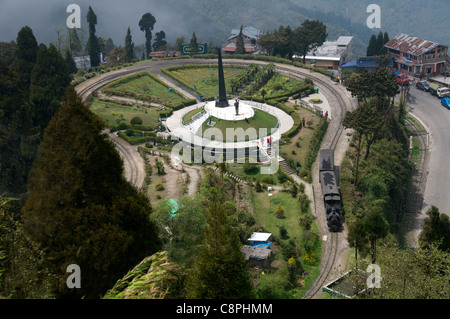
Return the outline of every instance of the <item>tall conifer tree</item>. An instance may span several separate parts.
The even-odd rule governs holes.
[[[23,90],[24,88],[24,93],[27,94],[30,86],[31,80],[31,73],[37,60],[38,46],[36,39],[31,28],[25,25],[19,32],[17,38],[17,47],[15,65],[14,69],[18,74],[20,78],[20,83]]]
[[[45,252],[44,265],[55,277],[53,284],[54,293],[58,296],[97,298],[103,295],[125,273],[143,258],[154,253],[161,246],[155,228],[149,219],[151,206],[145,194],[140,193],[123,177],[123,163],[113,144],[101,132],[104,126],[102,120],[92,113],[76,94],[72,87],[68,87],[61,107],[50,123],[47,128],[31,173],[29,184],[30,192],[24,207],[23,217],[25,230],[32,240]],[[81,270],[81,289],[69,289],[65,283],[69,274],[65,271],[70,264],[78,264]]]
[[[87,16],[87,21],[89,25],[89,37],[87,45],[87,50],[90,57],[91,67],[95,67],[99,66],[100,62],[100,50],[98,40],[96,36],[96,30],[95,26],[97,23],[97,17],[90,5],[89,8]]]
[[[45,129],[54,114],[59,108],[61,104],[61,99],[65,91],[71,80],[67,71],[66,62],[54,45],[50,45],[48,49],[42,44],[39,50],[36,64],[31,75],[30,98],[34,104],[34,124],[41,127],[41,133]]]
[[[206,217],[207,226],[205,227],[203,244],[200,249],[199,257],[194,264],[194,270],[189,276],[187,286],[187,293],[189,298],[202,299],[235,299],[250,298],[252,293],[252,288],[248,271],[248,266],[241,253],[241,246],[238,234],[232,228],[226,216],[223,204],[223,200],[215,188],[211,188],[209,195],[210,204],[209,211]]]
[[[235,53],[238,54],[245,54],[245,48],[243,32],[243,27],[241,24],[240,31],[237,38],[236,49]]]
[[[126,58],[127,62],[131,62],[134,58],[135,59],[134,47],[134,43],[132,42],[132,38],[131,34],[130,27],[128,27],[127,34],[125,38],[125,42]]]

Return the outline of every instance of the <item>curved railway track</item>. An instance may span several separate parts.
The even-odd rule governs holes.
[[[346,94],[342,86],[338,85],[330,84],[331,81],[321,74],[315,73],[308,70],[281,64],[275,64],[277,72],[288,74],[292,77],[303,80],[307,77],[312,79],[330,103],[332,109],[331,113],[332,117],[327,133],[322,143],[322,147],[335,150],[343,131],[342,122],[346,111],[350,111],[354,109],[355,105],[353,100]],[[199,64],[210,63],[211,60],[198,59],[185,61],[181,60],[164,61],[164,63],[153,62],[142,64],[136,67],[131,67],[120,72],[108,74],[100,78],[90,80],[79,86],[78,93],[83,100],[100,87],[110,82],[130,74],[145,71],[149,71],[153,73],[160,73],[160,69],[169,65],[184,64],[188,63],[193,64]],[[321,229],[321,236],[327,236],[325,247],[322,251],[321,267],[319,276],[309,289],[303,298],[306,299],[317,297],[334,267],[335,267],[338,254],[338,246],[342,236],[341,234],[328,232],[325,221],[324,225]],[[139,183],[138,172],[138,164],[134,159],[129,150],[122,145],[111,133],[110,137],[115,144],[122,155],[125,161],[124,165],[131,171],[127,179],[135,185]],[[249,65],[254,63],[267,64],[266,62],[257,61],[235,60],[224,60],[224,64],[238,64]],[[324,217],[324,211],[323,204],[319,201],[316,210],[321,214],[316,213],[317,217]],[[318,176],[317,161],[314,176]]]

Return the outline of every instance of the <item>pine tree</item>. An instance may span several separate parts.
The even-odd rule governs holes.
[[[69,35],[69,45],[71,53],[71,54],[76,55],[80,54],[82,50],[82,45],[75,28],[71,29],[68,29]]]
[[[235,53],[238,54],[245,54],[245,47],[243,33],[243,26],[241,25],[239,34],[238,35],[236,45],[236,49]]]
[[[376,43],[377,43],[376,55],[379,56],[379,55],[383,55],[384,49],[384,42],[383,33],[380,31],[377,37]]]
[[[145,257],[154,253],[160,246],[155,227],[150,221],[151,206],[145,194],[140,193],[123,178],[123,163],[112,142],[100,133],[105,125],[102,120],[92,113],[76,94],[74,87],[68,87],[61,107],[47,127],[30,175],[29,188],[29,195],[23,209],[24,228],[28,236],[45,252],[44,265],[55,277],[53,289],[56,296],[65,296],[95,298],[101,296],[127,271]],[[81,269],[81,288],[72,290],[66,287],[67,269],[68,264],[78,264]]]
[[[90,5],[89,10],[86,18],[89,25],[89,37],[87,45],[87,50],[90,57],[90,59],[91,67],[94,68],[100,65],[100,50],[98,40],[95,34],[96,30],[95,26],[97,23],[97,17]]]
[[[206,219],[207,225],[204,232],[204,242],[200,249],[199,257],[194,264],[194,269],[188,277],[187,288],[187,292],[188,298],[203,299],[239,299],[251,297],[252,292],[252,288],[247,268],[248,266],[241,253],[241,246],[238,235],[231,227],[225,213],[221,197],[215,188],[211,188],[209,195],[210,206]]]
[[[191,56],[196,55],[198,52],[198,45],[197,38],[194,32],[191,38],[190,43],[190,51],[189,51]]]
[[[71,80],[67,72],[66,62],[57,49],[52,44],[48,49],[42,44],[39,49],[36,65],[33,69],[31,76],[30,98],[34,105],[34,124],[41,127],[42,134],[55,112],[59,109],[61,103],[61,99],[65,91]]]
[[[128,27],[127,34],[125,38],[125,44],[126,56],[126,60],[127,62],[131,62],[134,58],[135,59],[134,47],[134,43],[132,42],[132,38],[131,34],[130,27]]]
[[[66,50],[65,56],[66,70],[68,74],[72,74],[77,72],[77,67],[72,55],[70,52],[70,50]]]
[[[38,46],[36,39],[31,28],[25,25],[19,32],[17,38],[17,45],[16,58],[14,68],[20,77],[20,83],[23,90],[24,88],[24,93],[27,94],[30,86],[31,80],[31,73],[37,60]]]
[[[369,44],[367,48],[366,55],[369,57],[376,56],[377,54],[377,38],[375,34],[373,34],[370,39]]]

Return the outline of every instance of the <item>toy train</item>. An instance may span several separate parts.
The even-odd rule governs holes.
[[[341,231],[344,220],[343,214],[341,212],[341,196],[338,187],[338,182],[335,175],[334,158],[334,151],[330,149],[324,149],[320,151],[319,174],[327,220],[327,224],[331,232],[336,232]]]

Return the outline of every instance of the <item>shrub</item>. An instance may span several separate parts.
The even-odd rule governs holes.
[[[287,178],[287,176],[284,172],[280,172],[277,177],[280,183],[282,183],[286,182]]]
[[[255,184],[255,191],[258,192],[262,192],[262,186],[259,180],[257,180]]]
[[[155,185],[155,189],[158,191],[163,191],[165,189],[162,183],[159,183]]]
[[[278,206],[275,212],[274,213],[275,217],[280,219],[285,218],[285,214],[283,213],[285,213],[284,208],[280,205],[282,204],[278,204]]]
[[[284,239],[288,238],[287,234],[287,230],[285,226],[284,225],[280,225],[279,228],[280,237],[283,239]]]
[[[265,176],[262,180],[263,183],[266,184],[271,184],[271,185],[275,184],[274,178],[271,176]]]
[[[134,117],[130,120],[130,124],[135,125],[141,125],[143,124],[143,120],[139,117]]]
[[[243,166],[244,172],[247,174],[254,173],[257,169],[257,164],[255,163],[250,163],[247,161],[246,161]]]

